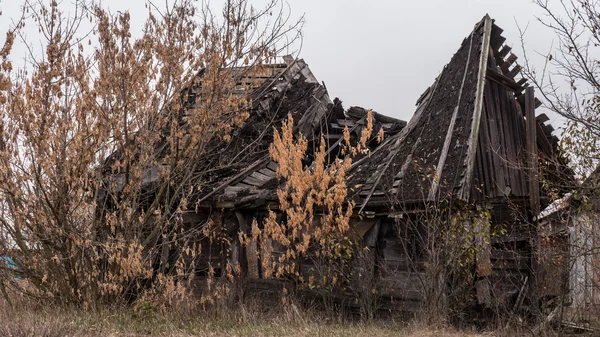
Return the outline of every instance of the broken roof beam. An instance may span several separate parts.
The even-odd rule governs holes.
[[[510,72],[509,68],[518,58],[515,54],[511,53],[509,57],[502,63],[501,63],[500,67],[503,73],[506,75]]]
[[[498,53],[496,56],[502,60],[505,58],[512,49],[510,46],[506,45],[504,45],[498,52]]]
[[[505,75],[500,73],[495,69],[488,69],[486,76],[490,79],[508,88],[518,94],[520,94],[524,89],[523,87],[519,85],[511,78]]]
[[[512,79],[518,74],[519,74],[522,69],[522,67],[520,65],[516,64],[515,65],[512,70],[511,69],[507,75],[507,77],[508,77]]]
[[[504,30],[495,24],[493,24],[490,36],[490,44],[491,48],[495,51],[499,49],[505,41],[506,40],[502,35],[503,31]]]

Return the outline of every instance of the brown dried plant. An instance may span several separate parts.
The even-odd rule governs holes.
[[[4,282],[28,295],[63,303],[91,306],[104,302],[129,301],[143,294],[168,294],[168,302],[183,295],[185,281],[191,277],[193,264],[178,258],[177,251],[185,251],[195,258],[199,249],[185,245],[191,238],[203,236],[199,226],[183,227],[182,214],[192,206],[194,193],[202,187],[201,163],[211,141],[227,141],[233,129],[247,118],[251,104],[247,96],[232,93],[239,79],[273,61],[278,52],[296,38],[302,21],[292,23],[278,0],[270,1],[264,9],[253,8],[246,0],[226,0],[221,15],[215,15],[207,4],[192,0],[177,0],[163,8],[147,3],[147,18],[141,34],[133,36],[129,12],[113,14],[99,4],[76,1],[68,15],[57,2],[24,1],[23,17],[6,36],[0,55],[0,254],[8,254],[15,263]],[[29,52],[26,66],[13,68],[10,49],[18,37]],[[22,34],[23,24],[37,28],[41,37],[42,52]],[[86,30],[88,19],[94,27]]]
[[[274,277],[291,276],[310,286],[335,286],[342,283],[341,276],[334,273],[320,276],[318,281],[314,276],[305,279],[306,275],[300,274],[299,263],[306,259],[324,258],[332,262],[352,258],[353,242],[349,237],[350,219],[353,214],[354,202],[348,199],[347,174],[356,155],[368,153],[367,145],[373,130],[372,113],[368,112],[367,124],[356,144],[351,143],[348,128],[344,130],[343,156],[330,158],[325,146],[326,142],[322,139],[310,165],[304,164],[309,143],[306,137],[294,131],[292,116],[288,114],[288,120],[282,124],[282,131],[274,130],[274,141],[270,148],[271,158],[278,163],[277,175],[283,183],[277,192],[280,212],[269,211],[269,215],[260,229],[257,221],[253,222],[251,239],[259,243],[261,262],[264,277]]]

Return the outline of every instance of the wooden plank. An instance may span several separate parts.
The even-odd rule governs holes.
[[[507,75],[508,78],[514,79],[515,76],[521,71],[522,67],[520,65],[516,64],[513,68],[514,69],[511,69]]]
[[[522,78],[518,81],[517,82],[516,81],[517,85],[522,86],[528,81],[528,79],[524,77]]]
[[[493,23],[490,36],[490,43],[491,47],[495,50],[498,50],[506,40],[502,35],[503,29],[494,24]]]
[[[245,183],[257,187],[262,185],[265,181],[261,179],[256,178],[251,176],[247,176],[243,181]]]
[[[519,142],[518,154],[520,158],[520,161],[524,166],[527,165],[526,160],[526,138],[524,115],[522,111],[522,105],[515,100],[513,103],[517,116],[515,120],[515,124],[514,128],[516,132]],[[526,196],[528,192],[528,186],[527,179],[526,170],[521,170],[519,175],[520,179],[520,183],[519,187],[520,191],[520,196]],[[523,97],[525,95],[520,95]]]
[[[475,237],[476,259],[476,269],[478,280],[476,283],[476,290],[478,302],[486,307],[491,307],[491,291],[488,277],[492,274],[491,258],[490,221],[488,217],[474,217],[475,225]]]
[[[529,200],[531,213],[531,218],[533,221],[533,227],[537,229],[537,216],[540,211],[538,172],[538,164],[536,128],[535,111],[535,95],[533,87],[527,87],[525,94],[525,111],[527,134],[527,139],[529,183],[529,190],[530,196]],[[539,271],[538,258],[539,260],[539,238],[536,231],[534,235],[530,237],[531,256],[532,279],[530,291],[531,291],[531,298],[533,303],[539,303],[540,295],[537,276]],[[539,316],[539,306],[533,306],[534,316]]]
[[[518,58],[515,54],[511,53],[509,57],[506,60],[506,62],[510,65],[512,65]]]
[[[544,113],[537,115],[536,118],[537,122],[542,124],[550,120],[550,118]]]
[[[501,69],[503,74],[508,75],[510,72],[509,68],[511,67],[511,66],[518,58],[515,54],[511,53],[510,55],[500,66]]]
[[[498,141],[497,153],[500,165],[496,168],[500,172],[499,176],[501,177],[497,183],[497,192],[496,196],[503,196],[506,186],[511,186],[509,166],[512,164],[508,161],[510,156],[508,151],[510,147],[510,142],[513,137],[512,133],[506,130],[506,123],[508,122],[507,113],[507,96],[511,94],[505,88],[495,85],[495,93],[497,108],[497,115]]]
[[[536,124],[537,140],[537,144],[541,151],[547,155],[551,155],[553,153],[553,149],[552,146],[544,134],[541,124],[538,122]]]
[[[510,65],[505,61],[504,61],[498,65],[500,69],[502,74],[507,74],[509,71]]]
[[[348,126],[349,128],[355,125],[355,121],[351,120],[337,119],[337,124],[339,124],[339,126]]]
[[[250,236],[250,243],[246,247],[247,266],[248,278],[253,279],[259,278],[259,272],[258,253],[256,240],[253,240]],[[250,218],[246,217],[241,211],[235,211],[235,214],[238,220],[240,230],[244,233],[250,235],[250,230],[249,226]]]
[[[267,176],[272,178],[276,176],[276,172],[275,171],[270,169],[271,168],[264,168],[257,171]]]
[[[525,93],[525,98],[527,129],[527,142],[528,160],[529,164],[528,166],[530,186],[530,205],[532,213],[535,217],[539,212],[539,193],[538,170],[537,139],[536,135],[537,125],[535,117],[535,106],[534,87],[528,87]]]
[[[504,45],[500,50],[498,53],[497,57],[504,59],[512,49],[510,46],[506,45]]]
[[[246,188],[253,188],[253,186],[251,185],[245,184],[241,182],[239,183],[238,183],[234,185],[231,186]]]
[[[258,179],[264,182],[270,181],[269,180],[273,177],[264,174],[257,171],[255,171],[249,176]]]
[[[239,193],[243,191],[247,191],[249,189],[245,187],[232,186],[228,186],[224,191],[224,195],[227,197],[233,197],[237,195]]]
[[[363,220],[355,223],[352,227],[352,230],[357,236],[362,237],[374,226],[377,221],[378,220],[370,219],[366,219],[368,220]]]
[[[468,54],[462,79],[460,88],[459,88],[457,101],[445,136],[444,142],[436,168],[436,174],[431,184],[430,192],[428,196],[428,200],[435,200],[437,196],[437,191],[439,186],[439,182],[442,177],[446,159],[448,155],[457,117],[460,110],[460,105],[462,97],[464,85],[465,85],[470,66],[471,58],[472,43],[473,39],[471,37]],[[486,53],[484,52],[491,49],[482,49],[482,53]]]
[[[514,97],[512,93],[504,90],[502,98],[503,100],[503,118],[504,138],[506,139],[507,155],[507,166],[506,164],[508,178],[507,181],[512,191],[516,185],[520,185],[519,177],[521,166],[519,162],[517,153],[518,153],[517,149],[519,142],[517,134],[512,126],[516,117],[516,112],[514,108]]]
[[[487,217],[475,218],[475,247],[477,251],[476,254],[476,269],[478,277],[485,277],[490,276],[492,272],[491,263],[491,257],[490,222]]]
[[[498,152],[502,149],[500,134],[499,124],[501,124],[501,120],[499,116],[499,100],[497,86],[492,84],[486,90],[488,93],[485,98],[490,114],[488,119],[487,119],[489,131],[489,143],[491,163],[486,174],[490,176],[491,180],[491,185],[487,187],[493,197],[501,194],[500,187],[504,182],[504,171],[503,166],[502,157]]]
[[[242,180],[245,175],[249,172],[254,170],[258,168],[262,168],[269,160],[269,156],[268,155],[257,161],[245,170],[237,174],[229,180],[213,190],[198,200],[198,204],[206,200],[217,193],[223,191],[226,187],[234,184]]]
[[[486,129],[485,122],[487,114],[487,108],[484,103],[484,110],[482,116],[482,125],[480,128],[480,135],[478,141],[478,150],[476,156],[476,166],[474,172],[474,179],[473,190],[472,192],[475,200],[482,200],[486,194],[486,187],[484,170],[484,163],[486,158],[485,153],[485,139],[486,135],[485,130]]]
[[[379,219],[375,221],[374,226],[373,226],[367,231],[363,237],[364,237],[364,241],[363,241],[365,246],[371,248],[375,248],[376,246],[378,235],[379,235],[380,225],[381,220]]]
[[[476,281],[475,285],[476,289],[478,304],[482,305],[486,308],[490,308],[492,306],[491,291],[490,281],[487,277]]]
[[[498,72],[494,69],[488,69],[486,76],[491,79],[499,83],[500,84],[504,85],[513,90],[517,93],[521,93],[523,91],[523,87],[517,84],[514,80],[514,79],[508,77]]]
[[[270,161],[267,165],[266,167],[276,172],[278,168],[278,164],[272,161]]]
[[[491,170],[493,166],[493,154],[491,149],[490,128],[490,124],[489,120],[495,116],[493,100],[489,96],[493,95],[492,87],[492,83],[487,83],[484,96],[484,101],[486,108],[482,117],[480,138],[482,147],[479,151],[481,151],[482,161],[482,172],[484,187],[484,194],[488,195],[495,187],[492,177]]]
[[[486,65],[490,68],[495,68],[497,67],[495,54],[493,48],[491,47],[489,48],[488,65]]]
[[[345,128],[345,126],[340,125],[336,123],[331,123],[330,125],[331,129],[336,130],[344,130]]]

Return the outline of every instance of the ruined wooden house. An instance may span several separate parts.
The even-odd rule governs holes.
[[[520,69],[499,27],[487,15],[476,25],[429,88],[418,98],[416,111],[408,123],[378,113],[374,114],[376,132],[382,128],[386,137],[381,143],[370,141],[368,154],[354,162],[348,180],[352,198],[356,203],[352,225],[353,230],[363,236],[365,245],[371,248],[371,267],[366,271],[375,282],[382,307],[390,309],[411,310],[418,308],[425,295],[419,285],[426,276],[428,261],[427,251],[420,240],[429,228],[425,216],[431,204],[442,203],[451,209],[455,207],[490,215],[479,220],[472,244],[476,252],[475,264],[467,267],[474,282],[473,297],[477,306],[515,310],[527,303],[534,304],[545,295],[537,279],[539,269],[536,251],[538,237],[534,219],[539,210],[548,204],[546,184],[539,184],[542,179],[555,181],[569,175],[558,158],[557,141],[544,115],[535,116],[535,108],[539,105],[525,79],[517,79]],[[234,131],[230,142],[222,144],[204,164],[213,168],[196,199],[197,208],[183,219],[189,224],[200,223],[210,218],[221,226],[230,238],[230,247],[221,242],[204,244],[200,263],[196,267],[199,276],[204,275],[209,262],[217,272],[231,259],[240,264],[245,278],[256,280],[263,278],[258,256],[251,246],[240,246],[236,232],[249,230],[252,221],[261,222],[269,210],[278,211],[277,190],[281,183],[276,176],[277,164],[269,158],[268,148],[272,141],[272,127],[278,127],[288,113],[292,113],[297,133],[303,133],[313,149],[322,137],[326,140],[329,153],[337,153],[345,127],[357,139],[365,126],[367,111],[356,106],[344,111],[339,100],[332,101],[325,86],[317,80],[303,60],[286,59],[285,63],[273,65],[269,76],[263,76],[260,85],[248,91],[253,103],[253,110],[244,125]],[[303,272],[310,273],[310,263],[306,263]],[[362,281],[350,280],[349,286]],[[545,165],[549,160],[560,164]],[[309,153],[306,165],[313,159]]]

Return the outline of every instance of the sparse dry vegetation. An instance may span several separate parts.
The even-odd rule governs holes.
[[[165,312],[154,311],[150,306],[133,311],[125,307],[106,307],[100,310],[82,311],[75,308],[58,307],[49,307],[27,300],[17,302],[14,308],[10,308],[4,301],[0,299],[0,335],[16,337],[111,336],[172,336],[176,337],[193,336],[336,336],[344,337],[351,336],[449,337],[473,337],[489,335],[455,330],[451,328],[433,328],[391,320],[363,323],[335,317],[324,317],[318,312],[304,311],[266,310],[257,306],[237,306],[228,310],[200,311],[188,311],[172,310]]]
[[[289,58],[277,65],[281,51],[299,38],[303,20],[293,21],[283,0],[270,0],[262,10],[252,7],[249,0],[227,0],[218,16],[204,1],[178,0],[161,8],[150,2],[142,35],[133,36],[128,13],[113,13],[94,1],[75,1],[74,15],[67,15],[57,1],[25,0],[22,14],[0,43],[0,336],[57,336],[474,336],[554,335],[550,321],[546,325],[536,311],[543,304],[536,294],[525,296],[527,278],[501,309],[491,306],[492,244],[502,230],[492,224],[492,205],[455,196],[452,186],[440,176],[453,138],[453,120],[442,147],[441,168],[422,166],[411,155],[421,142],[421,134],[403,165],[395,163],[400,147],[396,147],[383,158],[374,155],[380,144],[401,132],[386,136],[383,126],[375,129],[374,112],[366,109],[356,135],[345,124],[336,144],[322,132],[336,107],[323,84],[324,102],[316,110],[332,110],[310,121],[294,111],[277,114],[292,82],[284,82],[284,72],[273,72],[276,66],[287,70],[299,65]],[[421,188],[410,189],[416,199],[407,203],[375,189],[392,161],[404,174],[410,169]],[[597,138],[598,84],[592,71],[583,80],[593,83],[593,100],[577,115],[571,115],[566,135],[583,130]],[[258,137],[255,129],[247,139],[235,140],[252,114],[270,113],[271,105],[279,105]],[[250,195],[241,173],[251,174],[269,186],[243,203],[211,194],[231,188],[233,199]],[[371,163],[378,175],[350,184],[355,164],[375,158],[387,159],[387,164]],[[255,298],[243,287],[264,281],[262,285],[277,287],[270,298]],[[294,82],[305,95],[314,77],[306,67],[296,71]],[[14,43],[22,43],[29,53],[25,67],[14,67]],[[22,34],[26,24],[40,29],[40,50]],[[380,305],[383,278],[400,292],[386,297],[389,307]],[[270,145],[244,157],[268,131]],[[378,208],[362,212],[375,192],[380,196]],[[588,154],[597,151],[598,138],[578,149]],[[481,27],[493,28],[488,15],[469,38],[470,44]],[[256,103],[253,98],[264,98],[268,89],[282,96]],[[538,225],[533,207],[523,223]],[[405,177],[392,181],[387,192],[397,190]],[[477,311],[485,322],[462,318]],[[312,136],[298,131],[298,126],[310,125]],[[537,240],[538,230],[518,240]],[[591,24],[595,42],[600,23]],[[360,192],[368,194],[357,212]],[[598,250],[584,245],[586,257]],[[507,202],[511,188],[496,202]],[[455,332],[449,322],[468,329]],[[526,296],[530,311],[520,310]],[[469,332],[471,326],[492,332]],[[466,63],[467,71],[472,49],[469,45]],[[538,257],[530,253],[526,267]],[[428,100],[421,112],[431,113]],[[468,135],[469,142],[476,144],[475,133]],[[415,284],[395,283],[400,277]],[[393,306],[402,301],[410,302],[407,307]],[[597,155],[586,164],[597,166]],[[425,96],[433,101],[435,89]],[[234,149],[232,157],[220,156]],[[397,146],[407,139],[396,137]],[[267,88],[253,96],[255,88]],[[83,28],[88,20],[94,28]]]

